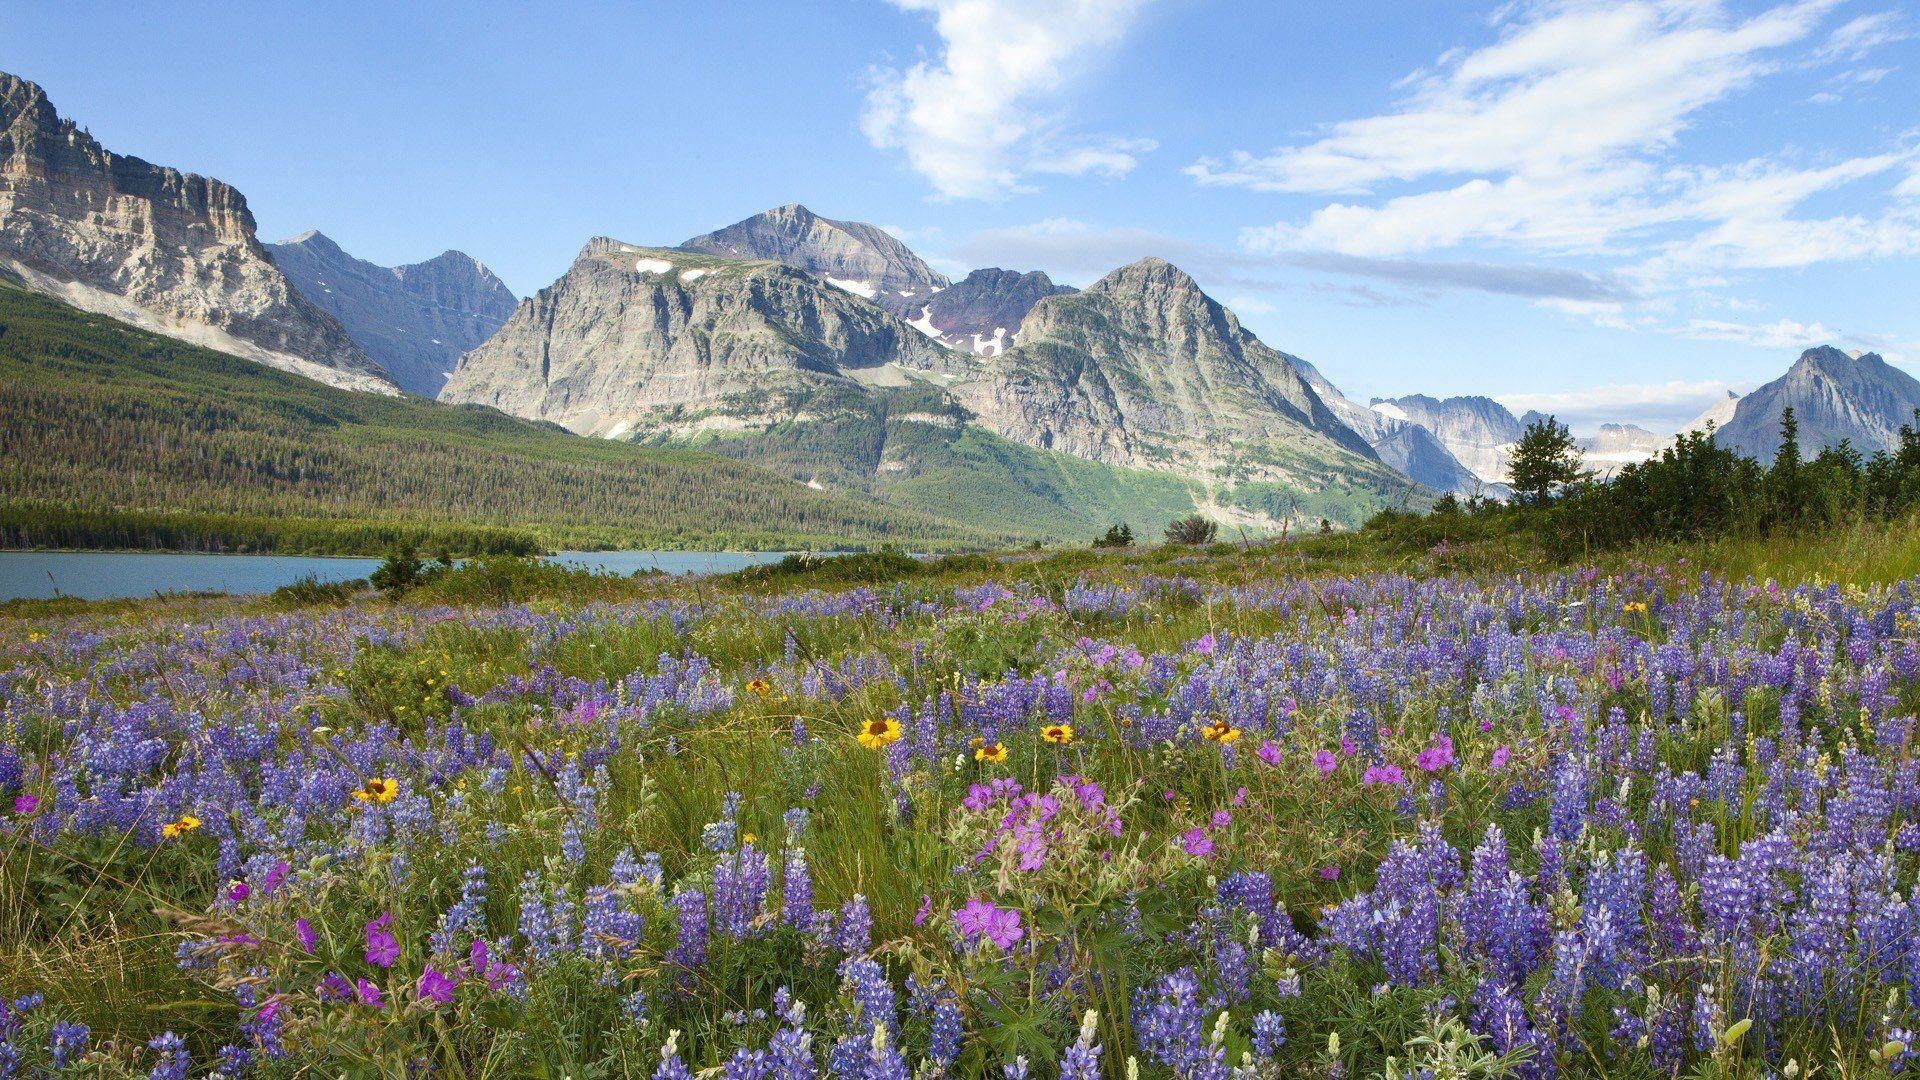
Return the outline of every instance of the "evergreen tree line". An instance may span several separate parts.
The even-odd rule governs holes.
[[[334,390],[257,364],[152,335],[15,289],[0,287],[0,539],[7,546],[128,547],[378,553],[404,538],[428,548],[445,543],[462,552],[504,552],[533,546],[668,547],[982,546],[996,537],[920,514],[822,492],[714,455],[644,448],[589,439],[487,410]]]
[[[1529,426],[1516,448],[1509,467],[1515,498],[1509,503],[1444,495],[1426,515],[1387,511],[1370,520],[1366,529],[1415,542],[1460,541],[1519,534],[1556,557],[1572,557],[1591,550],[1620,548],[1639,541],[1678,541],[1830,527],[1862,520],[1883,521],[1920,511],[1920,410],[1911,424],[1901,426],[1897,447],[1867,455],[1844,441],[1803,457],[1796,418],[1790,408],[1781,417],[1782,444],[1771,462],[1761,463],[1713,440],[1712,430],[1684,433],[1656,457],[1624,467],[1608,481],[1599,481],[1581,466],[1577,446],[1569,431],[1550,416]]]

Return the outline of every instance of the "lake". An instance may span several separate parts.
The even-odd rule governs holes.
[[[70,597],[101,599],[148,596],[164,592],[264,593],[309,576],[324,582],[366,578],[381,561],[375,558],[340,558],[285,555],[231,555],[146,552],[60,552],[0,551],[0,599]],[[785,552],[620,551],[563,553],[549,557],[564,564],[628,575],[641,570],[702,574],[727,572],[780,560]]]

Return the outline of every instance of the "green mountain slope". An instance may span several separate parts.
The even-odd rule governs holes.
[[[774,423],[741,431],[710,432],[681,443],[748,461],[831,490],[863,494],[904,509],[984,528],[1061,541],[1083,540],[1120,521],[1143,537],[1156,536],[1168,522],[1203,508],[1224,522],[1244,524],[1259,534],[1278,530],[1280,520],[1324,517],[1344,522],[1379,504],[1379,493],[1371,488],[1346,489],[1337,480],[1305,493],[1236,476],[1233,484],[1210,485],[1171,473],[1110,465],[1019,444],[966,421],[967,413],[937,388],[929,386],[877,388],[842,385],[823,389],[802,400],[783,400],[783,411],[810,419]],[[654,445],[675,445],[668,436],[654,436]]]
[[[377,551],[399,536],[464,549],[599,547],[984,546],[1011,538],[1008,529],[959,527],[931,517],[806,487],[749,465],[710,454],[647,448],[580,437],[483,408],[345,392],[77,310],[0,282],[0,545],[145,546],[343,553]]]

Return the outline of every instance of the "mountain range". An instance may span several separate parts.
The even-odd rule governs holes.
[[[55,110],[35,84],[0,73],[0,269],[17,284],[82,309],[340,387],[487,407],[585,436],[715,453],[921,520],[1063,540],[1119,520],[1149,529],[1194,511],[1247,531],[1276,532],[1324,520],[1351,526],[1384,506],[1417,506],[1441,493],[1505,497],[1508,460],[1527,422],[1487,396],[1350,399],[1310,362],[1265,344],[1178,266],[1150,257],[1116,269],[1083,291],[1055,283],[1042,271],[983,267],[954,281],[884,229],[787,204],[671,246],[593,237],[561,278],[522,301],[479,261],[459,251],[392,268],[356,258],[317,230],[275,245],[260,244],[243,196],[222,182],[111,153]],[[1812,349],[1779,381],[1715,404],[1694,424],[1750,454],[1771,454],[1782,409],[1795,408],[1806,453],[1845,440],[1868,452],[1889,446],[1920,403],[1920,383],[1875,357]],[[1659,452],[1672,439],[1631,425],[1607,423],[1580,443],[1589,467],[1604,476]]]
[[[386,268],[354,257],[315,229],[282,243],[265,245],[274,263],[303,295],[340,323],[351,338],[405,390],[428,397],[436,396],[460,358],[498,331],[517,306],[518,298],[483,264],[462,252],[450,250],[421,263]]]

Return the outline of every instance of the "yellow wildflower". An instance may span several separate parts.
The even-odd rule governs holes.
[[[976,761],[986,763],[1002,763],[1008,758],[1008,752],[1002,743],[995,742],[990,744],[985,744],[976,749],[974,754]]]
[[[1044,741],[1058,745],[1064,745],[1072,742],[1075,736],[1074,730],[1071,725],[1062,723],[1046,726],[1041,732]]]
[[[898,722],[889,717],[867,721],[857,739],[860,745],[868,749],[879,750],[899,740],[902,735],[902,730]]]

